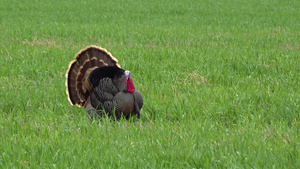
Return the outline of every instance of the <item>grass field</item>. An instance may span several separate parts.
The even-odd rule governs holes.
[[[300,127],[299,123],[300,97],[300,4],[298,0],[283,1],[277,0],[215,0],[191,1],[169,0],[155,1],[127,0],[105,1],[33,1],[1,0],[0,7],[0,168],[295,168],[300,169]],[[136,88],[142,92],[145,104],[142,110],[141,120],[113,122],[106,120],[95,122],[87,121],[85,109],[69,105],[65,91],[65,75],[69,62],[74,59],[76,53],[89,45],[97,45],[105,48],[117,58],[122,68],[131,70]]]

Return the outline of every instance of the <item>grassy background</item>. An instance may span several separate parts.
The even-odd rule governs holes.
[[[0,168],[68,168],[205,168],[300,168],[299,116],[300,92],[300,50],[300,6],[297,0],[286,1],[231,0],[233,1],[206,0],[199,2],[195,0],[187,1],[121,0],[100,2],[96,1],[33,1],[1,0],[0,5],[0,152]],[[65,75],[69,62],[74,59],[75,53],[89,45],[97,45],[105,48],[116,57],[123,68],[131,70],[136,88],[142,92],[145,102],[140,121],[134,122],[123,121],[117,122],[103,121],[99,123],[87,121],[85,110],[69,105],[65,91]]]

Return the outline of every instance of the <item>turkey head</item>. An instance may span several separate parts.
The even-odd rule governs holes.
[[[76,60],[72,61],[70,64],[66,74],[66,85],[68,98],[71,104],[74,105],[85,108],[91,118],[98,116],[102,117],[103,115],[113,116],[119,119],[123,116],[127,118],[134,115],[140,116],[140,110],[143,105],[143,98],[141,94],[138,90],[135,90],[130,71],[121,69],[116,58],[115,58],[108,52],[104,49],[96,46],[90,46],[82,50],[76,55]]]

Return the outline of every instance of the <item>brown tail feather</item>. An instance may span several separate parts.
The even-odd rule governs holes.
[[[99,67],[106,66],[115,66],[120,67],[118,60],[111,55],[106,49],[100,47],[94,46],[89,46],[81,51],[75,56],[76,60],[71,61],[68,69],[66,73],[66,92],[68,96],[69,101],[72,105],[76,105],[80,107],[84,105],[89,95],[89,92],[92,88],[88,81],[88,77],[91,71]]]

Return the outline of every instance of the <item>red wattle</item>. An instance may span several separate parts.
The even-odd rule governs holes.
[[[133,81],[131,77],[128,77],[126,84],[127,83],[128,92],[133,93],[135,89],[134,90],[134,86]]]

